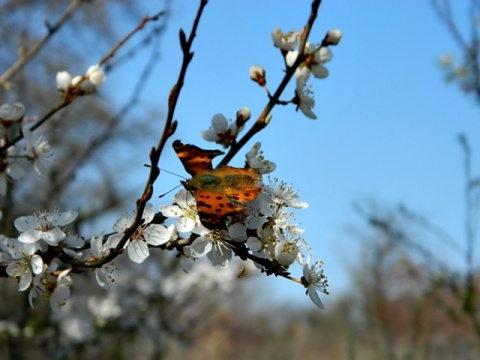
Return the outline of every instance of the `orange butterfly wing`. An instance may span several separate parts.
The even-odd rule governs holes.
[[[203,225],[209,228],[214,228],[220,226],[227,216],[232,216],[244,214],[247,210],[245,206],[248,202],[254,200],[261,191],[261,184],[262,178],[260,173],[254,169],[248,169],[236,168],[228,166],[222,166],[217,169],[213,169],[211,161],[216,156],[223,154],[223,152],[218,150],[204,150],[192,145],[184,145],[178,140],[173,143],[174,149],[188,173],[192,174],[192,179],[182,182],[187,190],[191,192],[195,197],[198,211],[200,219]]]
[[[173,141],[173,147],[177,155],[181,161],[185,169],[192,177],[199,173],[204,172],[209,170],[213,170],[212,163],[211,164],[212,159],[220,155],[224,154],[224,152],[217,150],[204,150],[194,145],[186,145],[182,144],[180,140]]]

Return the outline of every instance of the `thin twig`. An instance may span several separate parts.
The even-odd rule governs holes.
[[[148,22],[153,21],[157,21],[161,16],[165,15],[165,11],[162,11],[157,14],[153,16],[145,16],[139,24],[128,34],[103,58],[99,61],[98,65],[102,65],[115,55],[119,48],[120,48],[137,32],[143,29]]]
[[[416,213],[402,204],[398,206],[398,210],[401,215],[406,219],[420,225],[425,229],[434,235],[439,239],[443,239],[444,243],[450,246],[457,251],[463,251],[463,247],[452,235],[448,234],[446,230],[437,225],[433,223],[427,218],[420,214]]]
[[[73,0],[67,9],[58,21],[54,24],[47,27],[48,31],[46,35],[35,43],[26,53],[22,56],[8,69],[0,76],[0,85],[5,86],[10,78],[16,73],[22,69],[27,63],[33,59],[44,46],[66,21],[70,19],[74,12],[84,0]]]

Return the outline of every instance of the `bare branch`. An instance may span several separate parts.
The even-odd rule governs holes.
[[[0,76],[0,85],[6,86],[10,78],[19,71],[30,61],[35,57],[50,39],[61,27],[62,25],[70,19],[73,14],[84,0],[73,0],[67,9],[58,21],[54,24],[48,24],[47,29],[48,31],[46,35],[35,43],[24,55],[19,58],[15,64],[14,64],[1,75]]]

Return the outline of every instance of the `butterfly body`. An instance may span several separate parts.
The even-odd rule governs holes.
[[[243,169],[224,165],[214,170],[211,161],[215,157],[224,153],[218,150],[204,150],[193,145],[184,145],[178,140],[173,143],[174,149],[185,168],[188,173],[192,175],[191,179],[182,182],[185,188],[195,196],[198,212],[203,225],[209,228],[216,228],[224,221],[227,216],[232,216],[245,214],[247,210],[246,203],[255,199],[261,191],[261,184],[262,178],[260,173],[255,169]]]

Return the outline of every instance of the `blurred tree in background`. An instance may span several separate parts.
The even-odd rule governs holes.
[[[478,279],[479,263],[477,259],[479,235],[480,207],[480,177],[473,169],[475,156],[473,150],[478,144],[469,144],[468,134],[459,134],[458,139],[462,156],[464,181],[463,200],[465,205],[464,220],[464,239],[459,239],[447,233],[442,227],[404,204],[391,207],[381,207],[370,204],[357,205],[358,212],[373,231],[366,239],[365,259],[369,262],[364,270],[370,269],[370,275],[364,274],[356,283],[363,284],[362,291],[366,307],[364,314],[368,314],[377,348],[387,358],[427,359],[448,358],[474,359],[479,357],[480,333],[480,283]],[[432,8],[458,46],[456,56],[452,52],[442,56],[439,63],[447,82],[457,83],[466,95],[474,95],[476,103],[480,100],[479,26],[480,2],[476,0],[469,1],[468,12],[468,27],[463,29],[455,16],[456,5],[467,5],[445,0],[431,0]]]

